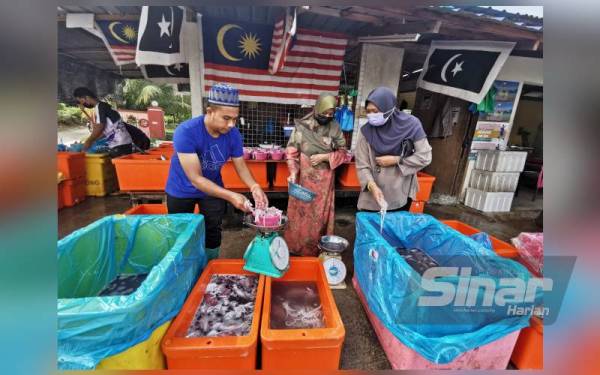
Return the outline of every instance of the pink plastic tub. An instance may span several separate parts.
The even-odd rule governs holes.
[[[273,160],[282,160],[284,156],[284,151],[279,149],[275,149],[277,150],[272,150],[270,153],[272,161]]]
[[[405,345],[399,340],[385,327],[374,313],[369,308],[356,278],[357,277],[353,277],[352,282],[382,347],[393,369],[397,370],[418,369],[453,369],[457,370],[478,369],[506,369],[520,332],[520,330],[513,332],[498,340],[464,353],[448,364],[436,364],[429,361],[413,350]]]
[[[252,148],[243,147],[243,159],[246,160],[250,160],[252,157]]]
[[[267,160],[268,156],[268,153],[264,151],[257,150],[253,152],[254,159],[257,160]]]

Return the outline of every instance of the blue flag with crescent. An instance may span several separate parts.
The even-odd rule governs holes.
[[[103,38],[102,38],[116,65],[123,65],[135,62],[136,47],[138,36],[138,20],[116,21],[96,21],[97,28],[101,31]]]
[[[273,25],[267,25],[207,17],[202,19],[203,36],[204,61],[209,64],[228,65],[243,68],[264,69],[268,69],[271,50],[271,46],[273,31]]]

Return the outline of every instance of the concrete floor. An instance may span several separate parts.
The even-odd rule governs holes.
[[[351,278],[353,274],[353,252],[356,198],[336,199],[336,212],[335,233],[347,239],[351,245],[343,254],[343,260],[349,273],[346,278],[347,290],[332,290],[346,330],[346,336],[343,348],[341,364],[341,369],[376,370],[391,369],[390,365],[369,322],[357,295],[351,285]],[[521,232],[542,231],[536,224],[536,219],[542,208],[543,197],[540,193],[535,202],[531,202],[532,192],[523,188],[513,202],[513,211],[509,213],[495,214],[486,214],[461,205],[446,206],[430,204],[426,205],[425,212],[439,219],[456,219],[471,225],[496,237],[507,241]],[[58,211],[58,232],[60,238],[106,215],[121,213],[130,207],[129,197],[124,196],[111,196],[104,198],[95,198],[89,197],[79,205]],[[232,215],[227,217],[224,222],[223,242],[221,248],[221,258],[241,258],[248,244],[254,236],[254,231],[242,226],[239,216]],[[281,199],[270,202],[276,206],[284,209],[287,201]]]

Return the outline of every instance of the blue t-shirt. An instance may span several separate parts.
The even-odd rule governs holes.
[[[179,198],[203,198],[207,195],[193,186],[187,177],[180,163],[177,153],[196,153],[200,161],[203,176],[222,187],[221,168],[231,157],[235,158],[243,156],[242,138],[238,129],[234,128],[228,133],[215,138],[210,135],[206,129],[204,122],[204,116],[199,116],[181,123],[174,132],[173,140],[175,152],[172,158],[166,188],[167,194]]]

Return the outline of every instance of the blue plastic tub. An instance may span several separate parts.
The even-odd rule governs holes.
[[[176,316],[206,262],[204,246],[204,216],[192,214],[172,215],[116,215],[103,218],[71,234],[58,242],[58,333],[58,369],[92,369],[103,359],[127,349],[147,339],[155,329]],[[147,274],[145,280],[131,295],[97,296],[116,276],[129,274]]]

